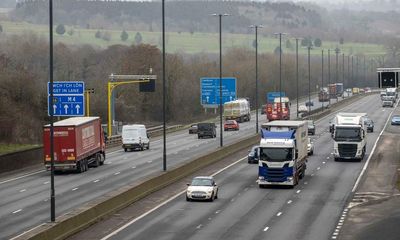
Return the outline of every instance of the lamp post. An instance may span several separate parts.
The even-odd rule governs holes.
[[[351,56],[351,75],[352,85],[354,88],[354,56]]]
[[[310,43],[308,47],[307,46],[308,54],[308,94],[309,102],[308,107],[309,107],[308,111],[311,112],[311,79],[310,62],[310,52],[312,48],[312,46]]]
[[[220,147],[223,147],[223,134],[222,115],[222,27],[221,29],[222,23],[222,17],[225,16],[230,16],[227,14],[211,14],[214,16],[218,16],[219,18],[219,86],[220,84],[219,93],[219,100],[220,120]]]
[[[336,59],[336,73],[335,80],[337,84],[338,82],[339,73],[338,70],[338,54],[340,53],[340,49],[338,47],[335,49]],[[338,100],[337,95],[337,91],[336,94],[336,103]]]
[[[264,27],[261,25],[253,25],[249,27],[255,29],[255,95],[256,113],[256,135],[258,132],[258,112],[259,107],[258,106],[258,29]]]
[[[286,35],[286,33],[274,33],[274,35],[279,35],[279,88],[280,94],[279,92],[280,102],[280,108],[279,115],[281,119],[282,113],[282,43],[282,35]]]
[[[299,116],[299,75],[298,54],[298,40],[299,42],[300,38],[295,38],[296,42],[296,102],[297,109],[296,113],[298,119]]]
[[[163,120],[163,171],[167,171],[167,162],[166,143],[166,81],[165,77],[166,67],[165,61],[166,57],[165,50],[165,0],[162,0],[162,69],[163,89],[163,112],[162,116]]]
[[[50,111],[50,147],[51,169],[51,191],[50,195],[51,211],[51,222],[55,222],[55,195],[54,172],[54,141],[53,143],[54,137],[54,115],[53,111]],[[49,83],[50,100],[49,105],[53,107],[53,100],[54,96],[53,89],[53,37],[53,1],[49,0],[49,75],[50,85]]]
[[[330,74],[330,53],[331,49],[328,49],[328,92],[329,106],[331,103],[330,84],[331,83]]]
[[[324,51],[322,48],[321,54],[322,52],[321,61],[321,66],[322,64],[321,71],[321,77],[322,81],[321,86],[322,90],[322,94],[324,94],[324,90],[323,91],[324,85]],[[323,99],[322,104],[322,112],[324,109],[324,101],[325,99]],[[324,95],[322,97],[324,98]]]
[[[345,55],[346,54],[342,53],[342,77],[343,87],[343,91],[345,90],[344,85],[345,87]]]

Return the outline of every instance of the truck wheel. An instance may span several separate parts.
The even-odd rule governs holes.
[[[84,160],[84,166],[85,170],[83,171],[88,171],[89,167],[88,164],[88,160]]]
[[[124,148],[124,151],[127,152],[127,148]]]
[[[100,166],[104,165],[105,159],[105,154],[102,154],[100,162]]]
[[[150,143],[148,143],[146,149],[149,150],[150,148]]]
[[[84,171],[84,165],[82,161],[79,161],[77,164],[77,172],[79,173],[83,173]]]
[[[141,145],[140,150],[143,151],[144,151],[144,145]]]
[[[99,153],[97,153],[95,158],[96,158],[94,163],[94,167],[96,168],[100,166],[101,158],[101,157]]]

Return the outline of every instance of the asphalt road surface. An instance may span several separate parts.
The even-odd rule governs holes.
[[[98,168],[92,168],[87,172],[81,174],[71,173],[55,175],[56,202],[56,217],[66,213],[112,191],[139,180],[154,173],[162,171],[162,139],[153,140],[150,145],[150,150],[131,152],[125,152],[121,149],[107,153],[105,165]],[[50,221],[50,173],[42,170],[28,174],[19,174],[0,179],[0,239],[13,237],[38,225]],[[220,127],[218,124],[217,133],[217,138],[211,139],[197,139],[197,135],[189,135],[187,129],[167,135],[167,162],[168,168],[209,152],[213,151],[219,147],[219,131]],[[224,144],[229,144],[255,134],[255,115],[253,114],[251,121],[240,124],[240,131],[224,132]],[[292,103],[291,116],[296,117],[296,105]],[[259,124],[266,122],[266,115],[259,115]],[[314,95],[313,99],[314,103],[318,102]],[[305,99],[299,102],[304,103]]]
[[[345,107],[340,111],[355,112],[365,112],[375,121],[375,128],[373,133],[368,133],[368,141],[366,158],[361,162],[353,162],[349,161],[335,162],[332,155],[333,147],[333,141],[328,130],[328,123],[332,115],[322,119],[316,122],[316,134],[313,138],[315,143],[314,155],[309,158],[305,178],[293,189],[275,187],[260,189],[256,183],[258,166],[254,164],[250,165],[243,156],[234,156],[238,162],[215,176],[220,189],[218,199],[213,202],[186,202],[183,193],[163,205],[123,226],[114,226],[115,231],[110,231],[102,236],[97,235],[95,239],[183,239],[200,239],[306,239],[330,239],[345,206],[351,194],[352,189],[370,152],[392,109],[381,109],[379,95],[371,95]],[[89,230],[94,233],[103,231],[94,227]],[[79,235],[74,238],[79,239]]]

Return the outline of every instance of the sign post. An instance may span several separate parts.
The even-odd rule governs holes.
[[[53,97],[51,100],[50,89],[50,83],[48,83],[48,116],[58,116],[85,116],[85,86],[84,82],[80,81],[74,82],[66,81],[68,82],[53,82]]]
[[[206,108],[217,108],[220,103],[219,82],[219,78],[210,78],[206,77],[200,79],[200,103]],[[222,79],[222,105],[226,102],[236,100],[237,98],[237,90],[236,88],[237,78],[227,77]]]

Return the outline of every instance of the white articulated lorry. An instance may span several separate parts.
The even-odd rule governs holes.
[[[335,161],[342,159],[350,159],[361,160],[365,157],[367,138],[367,134],[366,127],[364,123],[364,118],[368,115],[365,113],[338,113],[335,118],[335,125],[333,137],[334,139],[334,157]]]
[[[250,121],[251,117],[249,100],[245,99],[237,99],[237,100],[226,102],[224,104],[224,114],[225,120],[235,120],[238,122]]]
[[[262,136],[259,149],[259,166],[258,183],[260,188],[267,185],[285,185],[294,186],[298,184],[299,180],[305,176],[306,164],[307,157],[308,129],[306,121],[293,121],[278,120],[271,122],[262,124]]]

